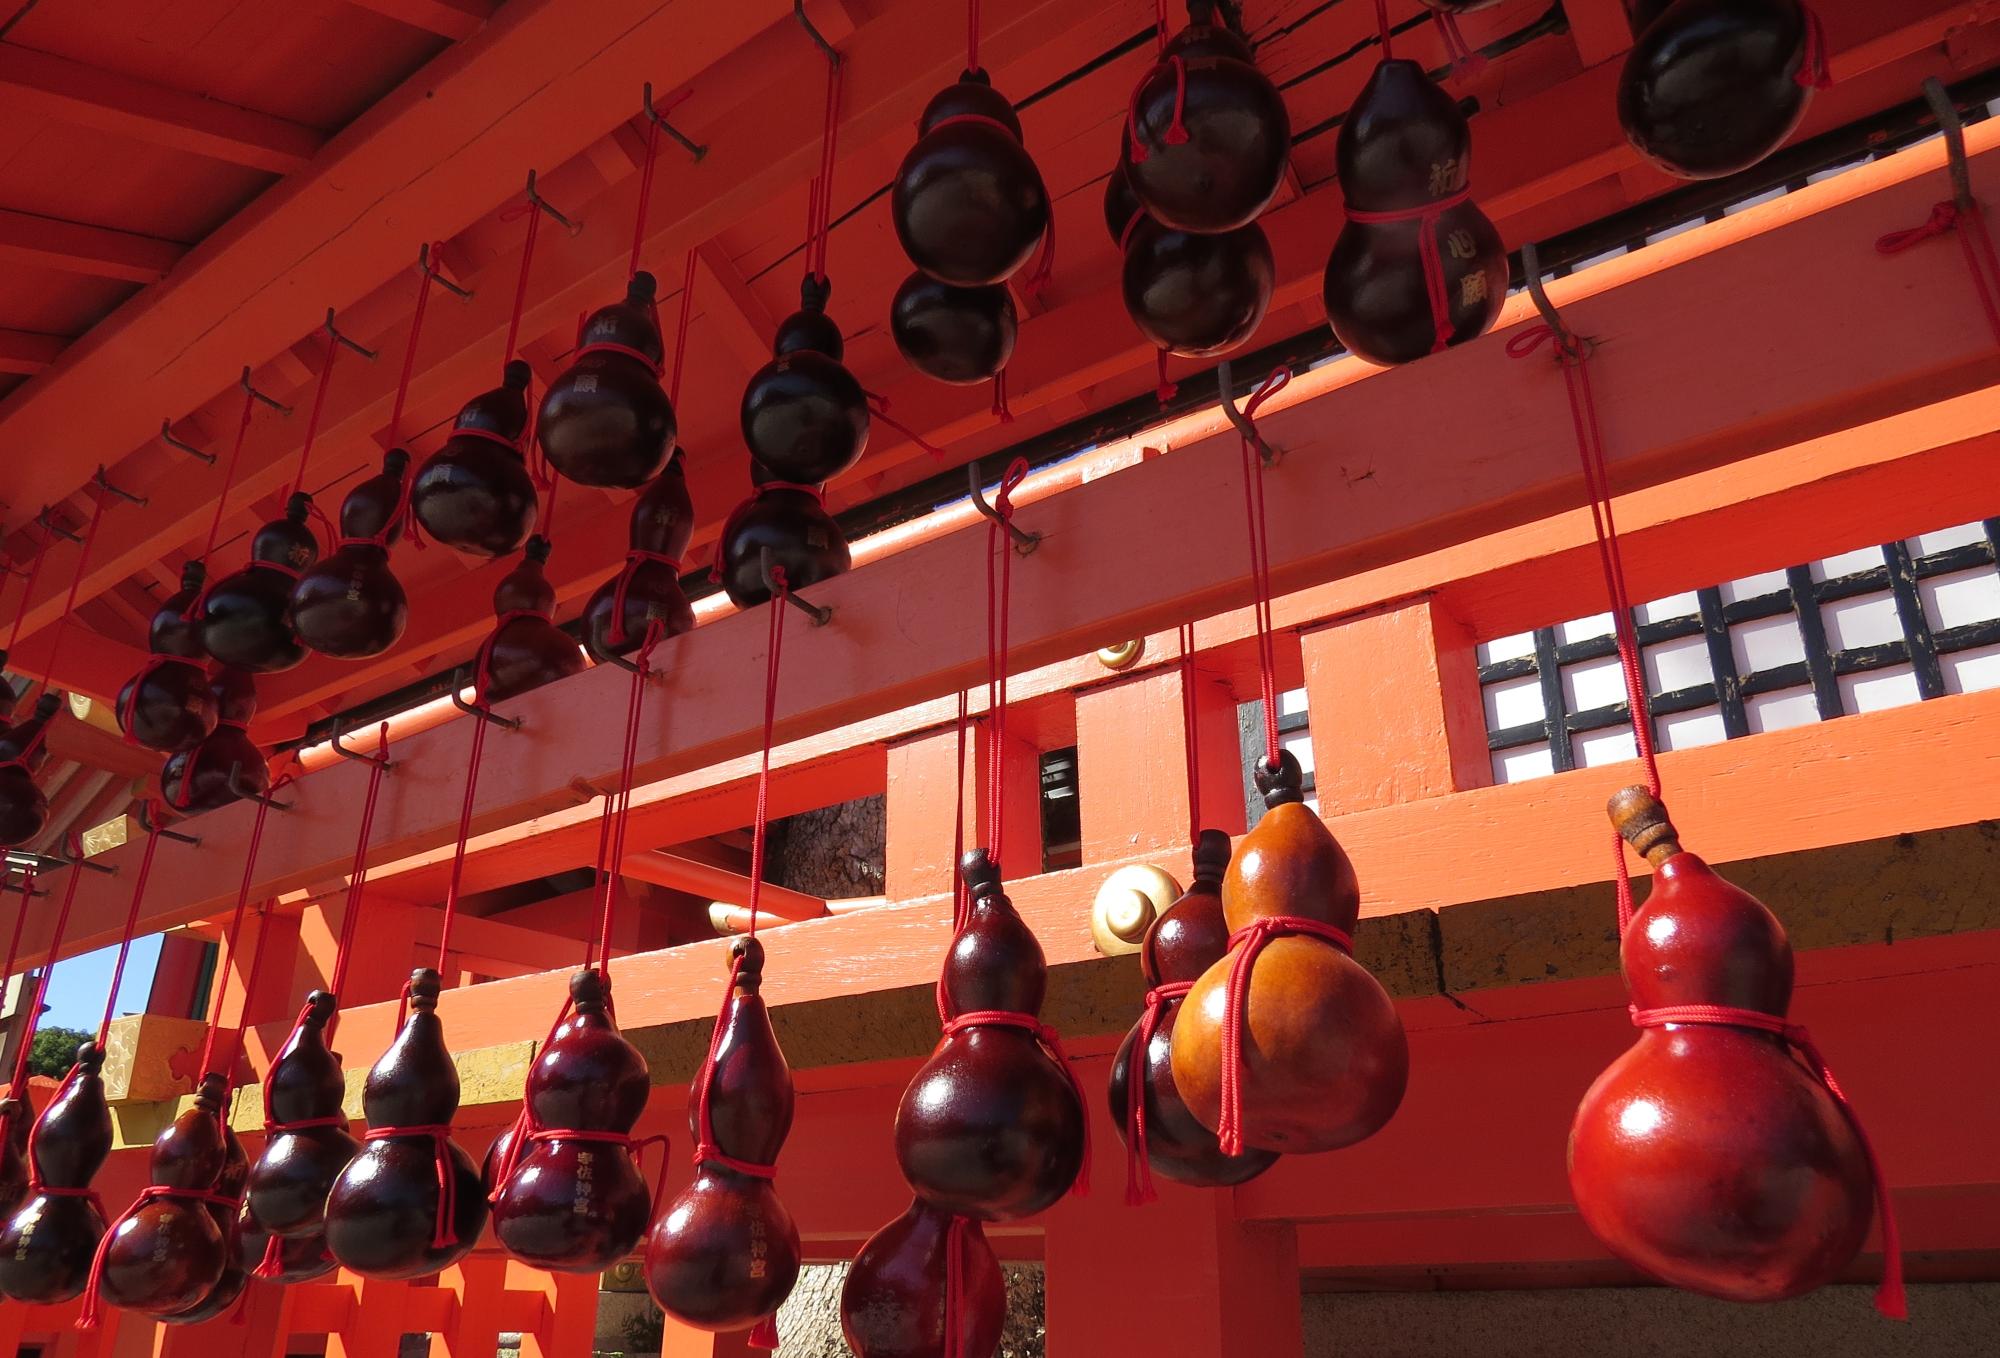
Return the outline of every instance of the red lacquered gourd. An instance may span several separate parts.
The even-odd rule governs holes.
[[[1658,169],[1684,179],[1712,179],[1749,168],[1778,148],[1798,128],[1820,75],[1813,17],[1799,0],[1654,0],[1628,5],[1636,39],[1620,73],[1616,114],[1632,146]]]
[[[705,1074],[708,1127],[702,1127],[703,1085],[698,1082],[690,1097],[690,1123],[697,1142],[696,1178],[664,1211],[649,1238],[645,1258],[647,1285],[662,1309],[684,1323],[713,1333],[744,1329],[771,1319],[796,1283],[802,1259],[799,1232],[768,1177],[792,1125],[794,1085],[760,993],[763,944],[750,937],[733,943],[734,983],[726,997]]]
[[[556,597],[543,569],[551,548],[546,538],[530,537],[519,564],[497,584],[492,600],[498,624],[481,647],[477,664],[485,679],[481,694],[489,701],[504,700],[581,671],[587,665],[577,642],[552,623],[550,616]]]
[[[1350,351],[1380,365],[1408,362],[1481,335],[1497,317],[1507,291],[1507,258],[1498,230],[1466,193],[1470,172],[1471,129],[1456,101],[1413,60],[1386,60],[1379,63],[1342,124],[1336,144],[1336,173],[1349,211],[1323,276],[1323,300],[1336,335]]]
[[[1320,817],[1304,803],[1300,765],[1287,750],[1275,771],[1259,760],[1254,777],[1268,809],[1238,847],[1220,889],[1232,940],[1229,952],[1204,972],[1179,1009],[1171,1049],[1171,1071],[1181,1097],[1202,1125],[1217,1130],[1223,1113],[1224,1029],[1233,1022],[1228,993],[1231,972],[1244,948],[1259,943],[1247,981],[1247,1019],[1241,1030],[1241,1138],[1243,1147],[1290,1153],[1331,1150],[1356,1143],[1383,1127],[1399,1106],[1408,1077],[1408,1045],[1400,1018],[1381,984],[1344,949],[1322,937],[1260,922],[1297,919],[1351,934],[1359,913],[1359,890],[1353,866]],[[1274,932],[1267,942],[1240,934],[1254,925]]]
[[[435,969],[418,968],[407,985],[409,1011],[395,1039],[370,1072],[364,1088],[364,1111],[370,1130],[361,1149],[336,1180],[325,1207],[325,1239],[331,1254],[342,1266],[368,1277],[402,1279],[438,1271],[470,1253],[485,1225],[489,1207],[476,1170],[467,1154],[449,1138],[449,1124],[459,1104],[460,1084],[435,1008],[442,982]]]
[[[1010,290],[1003,285],[963,286],[941,282],[920,270],[908,276],[893,298],[890,317],[892,337],[905,360],[925,375],[949,384],[968,385],[991,379],[1002,370],[1014,351],[1018,319]]]
[[[307,1281],[324,1276],[339,1267],[327,1246],[324,1230],[293,1237],[275,1237],[261,1227],[246,1204],[236,1217],[235,1264],[256,1281],[285,1284]],[[274,1269],[270,1267],[270,1246],[275,1239],[278,1246]]]
[[[253,673],[278,673],[295,667],[307,654],[289,619],[291,593],[302,572],[318,558],[318,545],[306,521],[312,498],[300,491],[290,498],[284,517],[264,524],[253,537],[247,566],[212,583],[202,597],[199,618],[202,648],[219,663]]]
[[[838,328],[825,313],[828,285],[809,276],[802,286],[802,307],[779,326],[772,361],[753,375],[746,387],[739,411],[741,432],[753,458],[778,479],[801,484],[821,484],[852,466],[866,448],[871,416],[864,390],[842,362],[844,344]]]
[[[496,1237],[511,1254],[537,1267],[562,1272],[599,1273],[629,1253],[646,1232],[651,1197],[626,1138],[644,1111],[650,1090],[646,1061],[619,1032],[610,1014],[608,984],[602,972],[586,968],[572,975],[569,1011],[538,1052],[523,1091],[525,1120],[513,1130],[516,1146],[499,1148],[500,1161],[490,1151],[488,1165],[505,1164],[510,1170],[493,1195],[492,1217]]]
[[[190,749],[213,731],[218,715],[208,678],[207,659],[191,610],[205,582],[205,568],[200,560],[190,560],[183,566],[180,589],[156,610],[149,625],[149,661],[120,691],[115,708],[122,732],[135,744],[168,754]]]
[[[28,1134],[34,1117],[31,1105],[27,1099],[0,1098],[0,1220],[15,1210],[27,1193],[28,1181],[26,1154]]]
[[[999,1264],[978,1223],[952,1215],[917,1198],[905,1213],[876,1232],[858,1252],[843,1283],[839,1315],[844,1338],[857,1358],[987,1358],[996,1353],[1005,1320],[1007,1296]],[[951,1252],[958,1251],[959,1286],[956,1297],[947,1302]],[[947,1323],[955,1333],[956,1344],[947,1350]]]
[[[1229,231],[1251,223],[1276,196],[1288,161],[1291,136],[1289,114],[1280,91],[1256,66],[1249,46],[1228,29],[1208,21],[1213,5],[1190,4],[1191,24],[1168,43],[1161,60],[1142,79],[1134,93],[1127,128],[1121,140],[1121,158],[1140,202],[1156,221],[1178,230],[1205,233]]]
[[[325,1027],[337,1010],[335,997],[324,991],[311,992],[291,1034],[270,1066],[263,1083],[267,1134],[263,1149],[248,1174],[246,1202],[260,1230],[286,1238],[318,1232],[323,1227],[325,1203],[334,1182],[360,1148],[341,1118],[345,1084],[341,1061],[326,1045]]]
[[[398,448],[385,454],[382,472],[357,484],[343,499],[339,517],[340,539],[331,552],[302,573],[290,596],[291,624],[302,643],[315,652],[347,660],[383,654],[402,637],[408,618],[408,597],[389,565],[389,548],[401,534],[410,454]]]
[[[1250,1180],[1278,1161],[1276,1153],[1253,1149],[1234,1156],[1222,1153],[1213,1131],[1202,1125],[1188,1109],[1174,1081],[1171,1062],[1172,1040],[1182,998],[1163,995],[1156,1020],[1135,1026],[1124,1038],[1109,1072],[1109,1103],[1115,1127],[1125,1136],[1134,1078],[1145,1101],[1145,1150],[1151,1169],[1177,1181],[1201,1187],[1225,1187]],[[1229,944],[1220,888],[1230,861],[1229,836],[1218,830],[1203,830],[1193,852],[1194,872],[1192,885],[1151,923],[1140,951],[1141,966],[1150,991],[1192,983],[1227,953]]]
[[[228,1257],[224,1233],[207,1200],[226,1166],[227,1150],[221,1112],[226,1083],[219,1073],[203,1075],[191,1106],[156,1137],[150,1159],[151,1187],[110,1227],[100,1247],[99,1297],[110,1306],[154,1316],[169,1315],[199,1304],[221,1279]]]
[[[542,399],[535,432],[547,460],[559,473],[583,485],[637,489],[660,472],[672,451],[677,431],[675,412],[659,380],[665,350],[655,307],[656,281],[649,272],[634,273],[623,300],[592,313],[583,326],[580,345],[569,366],[550,386]]]
[[[1031,1029],[997,1023],[980,1023],[947,1035],[906,1089],[897,1113],[895,1135],[898,1163],[917,1195],[950,1212],[984,1221],[1009,1221],[1044,1211],[1069,1191],[1083,1165],[1085,1113],[1072,1080]],[[947,953],[938,987],[947,1018],[998,1012],[1038,1019],[1046,986],[1046,965],[1041,945],[1003,892],[998,869],[984,849],[967,852],[961,868],[972,901]]]
[[[629,527],[629,549],[623,568],[592,595],[583,614],[583,644],[594,658],[630,654],[642,645],[650,628],[656,626],[662,638],[681,634],[693,628],[693,611],[680,581],[681,565],[693,528],[693,511],[682,458],[677,451],[666,467],[634,504]]]
[[[0,1229],[0,1294],[19,1302],[45,1304],[66,1301],[81,1295],[87,1285],[92,1261],[107,1221],[89,1185],[111,1149],[112,1127],[101,1074],[104,1053],[93,1041],[79,1044],[74,1064],[30,1133],[27,1154],[30,1167],[29,1192]]]
[[[0,730],[0,845],[17,846],[37,836],[47,824],[48,806],[46,797],[34,778],[46,760],[46,731],[61,705],[61,694],[44,691],[27,717]]]
[[[813,488],[785,483],[763,484],[751,498],[738,506],[724,525],[717,554],[717,574],[730,600],[739,608],[750,608],[771,599],[762,564],[767,551],[772,565],[782,569],[789,589],[796,591],[846,572],[852,562],[846,537]],[[762,474],[753,465],[753,479]]]
[[[1020,122],[1010,103],[993,89],[984,71],[968,71],[929,102],[919,122],[919,139],[903,160],[891,187],[891,219],[905,254],[919,270],[942,283],[968,288],[1002,283],[1028,262],[1048,228],[1050,205],[1042,177],[1024,145]]]
[[[1770,1301],[1799,1295],[1835,1279],[1861,1248],[1873,1215],[1875,1181],[1866,1149],[1847,1113],[1778,1033],[1714,1022],[1642,1027],[1633,1046],[1594,1082],[1577,1110],[1568,1145],[1571,1193],[1591,1231],[1620,1258],[1672,1285],[1736,1301]],[[1663,807],[1643,788],[1630,788],[1612,800],[1612,820],[1655,867],[1654,889],[1623,932],[1621,967],[1635,1011],[1694,1005],[1746,1010],[1781,1020],[1787,1015],[1793,984],[1793,954],[1781,924],[1759,901],[1714,873],[1698,856],[1682,851]]]
[[[224,668],[214,673],[208,682],[219,713],[214,732],[190,750],[170,756],[163,767],[161,781],[163,798],[176,810],[192,814],[213,810],[240,799],[230,782],[233,768],[237,785],[263,794],[269,788],[269,771],[264,755],[248,737],[247,727],[258,707],[254,678],[244,671]]]
[[[224,1241],[225,1264],[221,1276],[202,1298],[184,1310],[155,1317],[162,1323],[181,1325],[199,1324],[220,1316],[233,1306],[248,1284],[249,1272],[238,1257],[237,1222],[249,1166],[239,1139],[234,1131],[224,1124],[225,1157],[223,1167],[206,1206]]]
[[[434,538],[470,555],[502,557],[520,549],[533,531],[538,513],[536,489],[521,449],[528,417],[525,393],[531,377],[530,365],[517,358],[506,365],[501,386],[475,397],[460,410],[451,435],[441,449],[423,463],[411,487],[412,510],[424,530]]]
[[[1255,222],[1221,233],[1194,233],[1160,225],[1139,206],[1121,165],[1106,184],[1105,214],[1123,253],[1121,284],[1126,311],[1143,335],[1160,349],[1187,357],[1217,356],[1239,347],[1254,334],[1268,308],[1274,285],[1274,265],[1267,237]]]

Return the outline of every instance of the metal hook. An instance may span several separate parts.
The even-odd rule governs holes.
[[[336,312],[334,307],[328,306],[324,326],[332,342],[362,356],[366,361],[373,362],[378,358],[378,352],[362,345],[339,330],[336,323]]]
[[[442,273],[437,265],[432,262],[432,244],[426,243],[419,247],[418,270],[429,279],[464,301],[469,301],[474,297],[475,292],[456,283]]]
[[[261,792],[242,781],[240,762],[232,762],[226,784],[230,792],[239,799],[261,803],[268,808],[282,812],[292,810],[294,803],[277,799],[266,792]]]
[[[164,826],[155,824],[150,813],[151,801],[142,799],[134,816],[141,828],[150,836],[154,835],[198,847],[201,841],[199,836],[169,829]]]
[[[982,516],[1000,525],[1010,535],[1017,553],[1025,556],[1033,552],[1042,540],[1041,534],[1023,529],[999,513],[985,497],[979,463],[976,459],[967,465],[968,495],[976,511]]]
[[[117,498],[143,507],[149,503],[148,498],[127,491],[110,482],[101,463],[97,469],[93,478],[95,484],[103,491]]]
[[[449,695],[452,704],[461,712],[488,723],[510,730],[519,730],[523,724],[522,719],[503,717],[493,713],[488,705],[467,703],[460,695],[460,689],[467,685],[461,681],[467,677],[466,669],[462,668],[454,673]]]
[[[170,420],[164,417],[161,422],[160,439],[169,446],[194,457],[212,466],[217,460],[215,455],[204,451],[179,438],[172,433]]]
[[[1223,359],[1217,365],[1218,382],[1221,408],[1229,421],[1259,454],[1266,467],[1275,466],[1282,456],[1281,450],[1273,446],[1264,438],[1251,419],[1238,407],[1234,393],[1235,382],[1231,360]]]
[[[1596,340],[1575,335],[1568,327],[1546,292],[1539,260],[1538,247],[1532,242],[1522,245],[1522,261],[1525,285],[1543,321],[1556,338],[1559,352],[1566,362],[1585,358],[1596,346]]]
[[[45,897],[49,894],[46,890],[30,888],[24,872],[18,882],[10,880],[0,882],[0,891],[14,892],[20,894],[26,899]],[[9,876],[19,870],[10,866],[7,870]]]
[[[259,390],[252,384],[250,367],[246,364],[242,369],[239,381],[242,388],[251,398],[276,410],[288,418],[293,409]]]
[[[581,222],[573,220],[564,214],[540,195],[537,186],[538,175],[536,170],[530,169],[527,176],[526,195],[529,201],[539,207],[541,211],[567,229],[572,236],[579,234],[583,228]]]
[[[794,0],[794,16],[811,39],[821,50],[833,66],[838,67],[842,60],[841,55],[814,25],[806,14],[804,8],[804,0]]]
[[[98,863],[81,854],[73,855],[51,851],[40,852],[37,856],[65,867],[77,868],[107,876],[116,876],[118,869],[114,866]]]
[[[379,750],[372,754],[348,748],[342,744],[342,738],[346,733],[343,719],[336,717],[333,722],[329,739],[329,744],[335,753],[349,760],[380,767],[386,771],[394,767],[394,762]]]
[[[652,83],[648,80],[643,87],[643,109],[645,118],[684,148],[696,162],[700,162],[711,149],[705,144],[697,143],[676,128],[655,108]]]
[[[36,517],[36,521],[49,533],[75,543],[82,544],[83,538],[71,530],[58,526],[51,517],[52,510],[46,505]]]
[[[1947,145],[1949,172],[1953,186],[1954,200],[1960,208],[1970,208],[1973,198],[1961,117],[1942,84],[1934,75],[1922,82],[1924,96],[1939,124]]]
[[[767,546],[760,549],[760,575],[773,600],[780,599],[805,613],[815,627],[826,626],[831,620],[834,613],[831,607],[814,605],[793,592],[788,586],[780,588],[775,575],[776,566],[773,560],[771,549]]]

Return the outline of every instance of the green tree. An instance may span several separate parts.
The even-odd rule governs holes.
[[[60,1078],[67,1073],[74,1060],[76,1049],[80,1043],[91,1039],[92,1034],[69,1028],[49,1027],[39,1029],[34,1036],[29,1059],[29,1069],[32,1074]]]

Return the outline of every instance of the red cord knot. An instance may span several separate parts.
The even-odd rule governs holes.
[[[1378,225],[1414,220],[1419,222],[1419,255],[1433,320],[1434,340],[1431,352],[1438,353],[1448,347],[1453,329],[1449,295],[1445,279],[1439,228],[1444,212],[1470,201],[1471,191],[1469,185],[1452,195],[1409,209],[1374,212],[1345,207],[1345,215],[1349,221],[1361,224]]]
[[[456,1204],[456,1166],[451,1154],[451,1128],[448,1123],[411,1126],[368,1128],[363,1138],[370,1141],[396,1137],[427,1137],[432,1140],[439,1192],[439,1199],[431,1248],[446,1249],[459,1243],[455,1228]]]
[[[1907,1319],[1908,1313],[1899,1231],[1894,1206],[1875,1148],[1852,1103],[1804,1026],[1762,1011],[1715,1005],[1681,1005],[1642,1010],[1635,1006],[1627,1007],[1632,1025],[1644,1029],[1674,1025],[1706,1025],[1736,1027],[1776,1035],[1802,1057],[1806,1066],[1827,1090],[1849,1122],[1861,1146],[1874,1180],[1877,1211],[1880,1221],[1885,1271],[1875,1297],[1875,1308],[1888,1319]]]
[[[1127,1206],[1144,1206],[1157,1199],[1147,1148],[1148,1143],[1146,1101],[1149,1086],[1146,1074],[1150,1045],[1169,1009],[1193,990],[1193,981],[1161,983],[1148,991],[1128,1065],[1126,1080]]]
[[[1901,253],[1931,239],[1942,237],[1957,228],[1959,220],[1959,207],[1954,201],[1946,200],[1934,204],[1927,219],[1918,226],[1884,234],[1877,239],[1875,246],[1877,252],[1886,256]]]
[[[1833,84],[1828,49],[1822,22],[1816,11],[1808,7],[1804,10],[1805,32],[1805,50],[1801,65],[1793,78],[1798,86],[1811,90],[1827,89]]]
[[[1243,1154],[1242,1121],[1242,1082],[1247,1066],[1245,1043],[1248,1023],[1249,983],[1256,960],[1266,946],[1280,938],[1296,936],[1313,937],[1351,955],[1353,942],[1348,932],[1323,921],[1297,916],[1260,917],[1230,935],[1229,944],[1236,952],[1227,977],[1225,1018],[1222,1033],[1221,1109],[1217,1128],[1218,1144],[1225,1155],[1235,1156]]]
[[[728,1156],[711,1143],[703,1142],[694,1147],[692,1161],[697,1165],[708,1164],[768,1182],[776,1179],[777,1167],[773,1164],[761,1164]]]
[[[1088,1106],[1082,1086],[1071,1065],[1057,1030],[1041,1021],[1037,1016],[1017,1011],[999,1010],[982,1010],[963,1013],[944,1020],[941,1041],[972,1027],[1009,1027],[1029,1033],[1062,1073],[1083,1109]],[[1083,1118],[1083,1154],[1081,1168],[1071,1190],[1072,1196],[1085,1197],[1089,1191],[1091,1149],[1090,1118]]]

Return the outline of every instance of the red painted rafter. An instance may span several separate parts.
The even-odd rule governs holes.
[[[405,24],[455,40],[471,37],[486,23],[495,8],[491,0],[344,0],[350,5],[384,15]]]
[[[162,278],[186,252],[186,246],[143,235],[30,214],[0,209],[0,265],[41,268],[143,284]]]
[[[34,375],[52,365],[67,343],[66,339],[56,336],[10,329],[0,329],[0,373]]]

